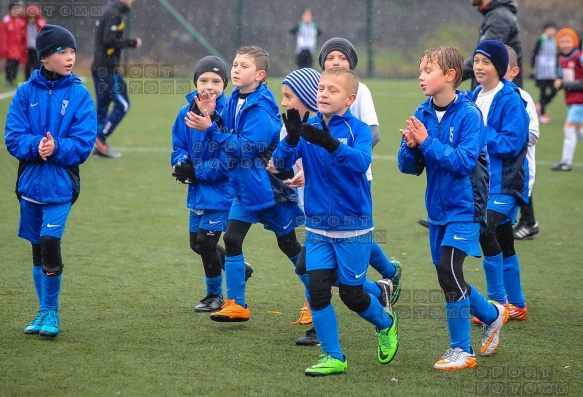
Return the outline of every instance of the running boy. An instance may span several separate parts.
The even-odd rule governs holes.
[[[210,312],[220,309],[223,304],[222,281],[222,269],[226,250],[218,244],[221,234],[226,228],[228,214],[234,197],[234,189],[228,175],[228,159],[225,153],[212,149],[204,138],[204,132],[187,127],[185,120],[187,112],[192,111],[199,113],[194,98],[200,93],[208,93],[216,96],[216,108],[218,112],[223,110],[225,103],[224,90],[228,84],[227,67],[224,61],[215,56],[208,56],[201,59],[195,67],[194,80],[197,91],[187,95],[188,104],[182,107],[172,128],[172,139],[173,151],[171,155],[171,164],[174,168],[173,175],[178,183],[188,183],[187,206],[190,210],[189,224],[191,249],[201,256],[205,273],[206,295],[193,309],[197,312]],[[254,271],[246,264],[246,278]]]
[[[529,136],[529,117],[525,109],[525,105],[516,86],[503,78],[507,71],[509,62],[508,52],[502,42],[495,40],[486,40],[478,44],[474,52],[474,74],[480,85],[470,94],[482,113],[487,132],[487,149],[490,167],[489,197],[487,208],[487,224],[480,235],[480,243],[484,257],[483,262],[486,278],[489,299],[508,307],[508,299],[512,302],[517,315],[526,318],[526,305],[520,280],[520,269],[518,257],[514,249],[514,236],[512,227],[520,204],[528,202],[528,164],[526,158]]]
[[[245,299],[245,266],[242,247],[246,235],[252,224],[259,222],[275,233],[279,247],[295,266],[301,248],[295,234],[295,228],[304,222],[304,214],[297,202],[297,195],[293,189],[283,184],[282,180],[265,169],[279,140],[281,121],[274,96],[264,83],[269,65],[268,53],[255,45],[238,48],[231,70],[231,80],[235,87],[227,101],[223,111],[213,123],[209,115],[214,114],[214,96],[202,95],[202,101],[195,97],[198,108],[202,110],[203,117],[188,111],[186,122],[187,126],[205,132],[205,137],[234,160],[229,163],[236,196],[231,207],[224,239],[226,254],[225,263],[227,298],[221,310],[210,315],[212,320],[222,322],[240,322],[249,320],[250,312]]]
[[[63,268],[61,253],[61,240],[72,205],[78,197],[80,186],[79,167],[90,155],[95,140],[97,123],[95,109],[90,93],[72,71],[76,58],[76,43],[72,34],[62,26],[46,24],[39,32],[36,39],[36,50],[42,66],[34,72],[30,79],[19,87],[8,111],[5,128],[5,142],[9,153],[20,161],[16,186],[16,193],[20,203],[20,222],[18,236],[31,242],[33,259],[32,276],[39,304],[39,314],[23,331],[27,334],[39,334],[46,337],[56,337],[59,332],[59,297]]]
[[[551,168],[554,171],[571,171],[573,159],[577,143],[577,137],[583,140],[583,52],[579,48],[579,39],[575,31],[569,28],[564,28],[559,31],[556,36],[557,42],[561,56],[559,59],[559,78],[555,82],[555,88],[559,89],[563,87],[565,94],[565,99],[567,106],[567,116],[564,126],[564,136],[562,157],[558,164]]]
[[[303,123],[298,112],[288,111],[286,126],[288,135],[279,144],[274,154],[274,163],[281,169],[290,169],[298,158],[303,158],[305,177],[305,207],[307,232],[306,243],[306,265],[309,281],[308,287],[314,327],[320,339],[323,352],[317,364],[306,369],[305,374],[309,376],[322,376],[346,372],[347,362],[340,346],[335,312],[331,302],[330,290],[334,281],[338,280],[340,297],[347,307],[375,325],[379,342],[377,356],[380,363],[389,363],[394,357],[398,349],[397,320],[395,313],[386,312],[376,297],[364,291],[363,284],[366,278],[374,225],[372,219],[372,198],[366,174],[372,160],[372,134],[369,126],[351,115],[349,108],[355,100],[358,87],[358,78],[354,72],[345,68],[335,67],[324,71],[318,86],[318,114]]]
[[[398,156],[399,169],[404,173],[419,175],[426,169],[427,177],[426,206],[428,214],[430,247],[439,282],[445,296],[446,316],[450,338],[450,349],[433,365],[436,370],[459,370],[476,366],[477,361],[470,344],[470,309],[481,316],[487,325],[483,326],[481,353],[486,356],[491,355],[498,347],[500,330],[508,314],[503,306],[489,303],[475,287],[464,280],[463,263],[467,255],[480,256],[479,242],[480,226],[485,220],[488,191],[488,170],[486,154],[482,151],[486,143],[486,133],[480,112],[475,104],[457,89],[462,80],[464,58],[456,47],[437,47],[425,51],[420,58],[420,87],[429,98],[419,106],[412,117],[406,121],[407,129],[401,130],[403,138]]]

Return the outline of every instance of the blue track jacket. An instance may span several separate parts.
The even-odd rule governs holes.
[[[74,202],[79,193],[80,185],[78,166],[88,158],[92,151],[96,136],[97,126],[95,106],[90,94],[79,78],[72,74],[56,81],[47,81],[38,68],[33,74],[30,79],[18,88],[8,110],[5,129],[5,142],[9,153],[20,161],[16,190],[17,196],[24,196],[41,203],[59,203]],[[55,139],[55,151],[45,162],[38,156],[38,147],[42,138],[46,136],[48,130]]]
[[[372,215],[372,199],[369,181],[366,176],[366,172],[372,161],[372,133],[369,126],[355,117],[348,110],[341,116],[333,115],[328,124],[331,135],[342,143],[332,154],[322,147],[309,143],[302,138],[296,146],[289,145],[285,139],[280,142],[273,156],[276,167],[281,170],[290,170],[297,159],[302,158],[305,176],[304,199],[304,208],[306,216],[306,227],[321,230],[337,230],[341,231],[369,229],[374,226]],[[322,115],[318,113],[307,122],[321,129]]]
[[[193,163],[195,168],[196,182],[188,185],[187,207],[191,209],[210,210],[229,210],[235,196],[233,185],[229,177],[229,167],[233,165],[231,159],[222,151],[215,146],[209,145],[204,132],[187,127],[184,118],[188,112],[191,104],[197,94],[197,90],[185,96],[189,103],[181,108],[172,128],[172,142],[171,165],[175,166],[178,162],[183,162],[186,155]],[[224,108],[226,101],[224,93],[216,99],[216,112],[220,113]]]
[[[488,114],[486,126],[487,136],[487,152],[489,157],[490,173],[490,194],[505,194],[514,196],[521,203],[528,203],[528,185],[529,175],[526,157],[529,135],[529,123],[530,119],[526,111],[526,104],[521,97],[518,87],[511,82],[502,79],[504,86],[494,97]],[[479,85],[470,95],[475,101],[481,89]]]
[[[452,222],[481,222],[485,220],[488,197],[488,168],[485,150],[486,140],[486,132],[481,113],[473,101],[465,94],[457,91],[458,98],[449,106],[439,123],[430,97],[419,106],[413,115],[422,122],[428,131],[428,137],[418,148],[410,149],[402,138],[398,159],[398,165],[401,172],[410,174],[419,175],[427,169],[427,186],[425,199],[429,220],[432,224],[443,225]]]
[[[281,118],[278,112],[278,106],[272,92],[262,83],[257,89],[248,95],[238,114],[236,112],[239,95],[239,89],[235,87],[226,102],[224,110],[220,115],[220,120],[207,129],[205,136],[208,141],[217,146],[233,159],[231,171],[231,178],[234,184],[235,193],[246,208],[251,211],[261,210],[283,202],[297,202],[297,196],[295,190],[287,186],[280,180],[272,174],[268,173],[265,167],[277,145],[281,128]]]

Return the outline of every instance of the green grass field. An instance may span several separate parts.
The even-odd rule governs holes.
[[[578,149],[572,173],[554,173],[548,169],[561,157],[565,105],[561,94],[550,106],[551,125],[543,125],[537,150],[538,170],[534,193],[535,210],[541,231],[538,239],[515,243],[521,261],[524,290],[530,308],[527,322],[509,322],[502,331],[500,348],[494,356],[478,358],[478,368],[452,373],[436,371],[431,367],[449,346],[442,299],[429,253],[427,230],[415,223],[426,214],[424,207],[425,174],[417,178],[399,173],[396,162],[401,128],[423,97],[416,81],[366,80],[373,94],[381,126],[382,140],[375,149],[373,163],[375,228],[387,237],[381,245],[387,254],[403,263],[403,295],[396,307],[400,320],[400,348],[394,362],[381,366],[376,359],[376,338],[373,328],[344,307],[337,295],[333,300],[338,315],[341,342],[350,366],[346,375],[316,379],[304,376],[304,369],[316,362],[321,349],[294,346],[295,339],[306,331],[306,326],[290,325],[298,316],[304,294],[290,263],[278,249],[273,235],[258,226],[252,227],[244,246],[245,257],[256,269],[246,288],[252,315],[250,322],[232,325],[211,322],[207,315],[193,313],[194,304],[205,295],[202,263],[189,249],[185,201],[186,187],[175,183],[169,165],[171,126],[185,98],[177,94],[132,94],[132,109],[109,142],[124,155],[118,160],[91,157],[81,168],[82,192],[70,215],[62,246],[65,268],[61,296],[61,332],[55,340],[44,340],[21,332],[36,314],[37,304],[31,277],[31,244],[17,237],[19,209],[14,193],[17,161],[0,147],[0,269],[0,396],[247,396],[351,396],[576,395],[582,395],[583,272],[580,265],[583,252],[583,149]],[[466,279],[484,292],[485,280],[480,259],[469,258],[465,266]],[[481,328],[472,329],[472,347],[479,349]],[[0,100],[0,122],[4,122],[10,99]],[[272,88],[279,98],[279,78],[270,78]],[[375,280],[379,276],[372,270],[368,278]]]

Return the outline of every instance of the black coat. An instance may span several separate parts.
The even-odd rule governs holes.
[[[523,83],[522,75],[522,50],[519,32],[519,27],[517,19],[517,7],[514,0],[492,0],[485,9],[479,11],[483,14],[483,21],[479,31],[478,43],[487,40],[498,40],[513,48],[517,55],[518,65],[520,69],[520,73],[515,77],[513,81],[517,86],[522,87]],[[463,78],[464,80],[472,78],[472,89],[477,86],[473,73],[473,56],[465,60]]]

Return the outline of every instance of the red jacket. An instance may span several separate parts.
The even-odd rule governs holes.
[[[18,60],[23,64],[25,64],[27,60],[27,32],[26,27],[27,23],[24,18],[13,18],[9,15],[6,15],[3,19],[0,25],[0,58]]]
[[[565,98],[567,106],[578,104],[578,105],[583,104],[583,92],[580,87],[583,80],[583,51],[579,50],[575,50],[570,54],[564,57],[564,55],[559,58],[559,62],[561,69],[561,76],[563,80],[563,86],[565,93]]]

